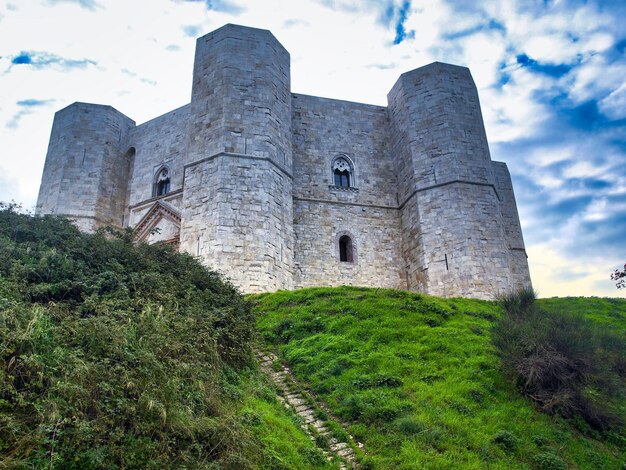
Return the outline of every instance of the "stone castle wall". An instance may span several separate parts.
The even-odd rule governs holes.
[[[197,40],[191,103],[138,126],[112,107],[78,103],[56,113],[36,212],[70,215],[86,231],[105,224],[134,227],[140,241],[173,243],[227,276],[247,293],[313,286],[346,284],[407,289],[446,296],[492,298],[494,294],[531,284],[512,185],[506,165],[490,159],[476,88],[467,68],[437,63],[403,74],[388,95],[388,108],[291,93],[289,54],[269,31],[227,25]],[[332,167],[338,157],[350,164],[350,188],[335,186]],[[169,170],[169,192],[161,196],[155,192],[156,177],[163,167]],[[340,261],[340,236],[350,236],[352,251],[349,261]]]
[[[190,106],[186,105],[138,126],[130,132],[128,145],[135,149],[135,164],[132,175],[129,204],[133,207],[146,201],[153,197],[153,184],[155,175],[164,164],[168,167],[171,179],[171,191],[182,190],[183,186],[184,166],[188,142],[188,126]],[[134,224],[139,221],[133,219],[130,223]]]
[[[401,251],[401,230],[397,202],[396,165],[388,150],[388,121],[386,109],[382,107],[294,94],[292,107],[294,176],[295,286],[300,287],[323,285],[371,285],[403,289],[407,287]],[[332,177],[331,164],[338,155],[348,157],[354,164],[353,187],[347,190],[335,187]],[[356,255],[353,263],[338,263],[338,236],[348,234],[353,239]]]
[[[81,229],[90,231],[102,225],[122,226],[126,202],[129,177],[132,167],[132,157],[128,152],[127,141],[129,131],[136,126],[134,122],[110,106],[94,105],[82,103],[74,103],[56,113],[47,154],[37,206],[37,213],[48,213],[71,216]]]

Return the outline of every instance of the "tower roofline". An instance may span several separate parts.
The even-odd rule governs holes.
[[[474,82],[469,67],[436,61],[425,65],[402,73],[398,78],[390,90],[387,95],[389,102],[389,97],[397,87],[399,87],[403,81],[410,77],[413,77],[421,75],[425,75],[437,69],[443,74],[448,73],[453,73],[459,75],[465,75],[473,84]]]
[[[270,30],[231,23],[228,23],[217,29],[197,38],[197,43],[206,38],[219,36],[241,38],[248,34],[253,33],[266,35],[274,41],[290,56],[289,52],[279,40],[274,35]]]
[[[73,102],[67,106],[57,111],[55,114],[62,114],[66,112],[70,112],[76,109],[82,108],[87,109],[92,109],[100,111],[112,111],[122,116],[136,125],[135,121],[114,107],[110,105],[92,103],[82,102]]]

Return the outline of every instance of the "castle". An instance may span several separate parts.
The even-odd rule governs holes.
[[[140,125],[110,106],[74,103],[55,114],[36,210],[38,214],[68,215],[83,230],[92,231],[100,226],[133,227],[139,241],[172,243],[228,277],[246,293],[313,286],[356,285],[406,289],[435,295],[486,298],[530,284],[530,275],[510,176],[504,163],[491,161],[476,88],[468,68],[437,62],[402,74],[388,94],[388,107],[356,103],[291,93],[290,85],[290,55],[269,31],[229,24],[198,39],[196,46],[191,103]]]

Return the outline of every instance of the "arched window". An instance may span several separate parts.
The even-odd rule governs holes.
[[[352,164],[346,156],[339,156],[333,160],[332,166],[331,168],[334,187],[345,188],[350,188],[354,186],[354,170]]]
[[[170,179],[168,167],[164,167],[160,169],[155,178],[154,187],[154,191],[153,189],[154,196],[162,196],[167,194],[170,190]]]
[[[348,235],[344,235],[339,238],[339,258],[340,262],[353,262],[354,260],[353,246],[352,239]]]

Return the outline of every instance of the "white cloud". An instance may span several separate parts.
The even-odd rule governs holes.
[[[562,34],[557,35],[551,34],[544,34],[529,37],[527,41],[525,41],[523,50],[527,55],[533,59],[543,63],[556,64],[570,63],[574,61],[579,53],[580,49],[576,43],[566,36]]]
[[[599,102],[599,110],[610,119],[615,120],[626,118],[626,82],[623,82],[618,88],[613,90]],[[624,67],[624,72],[626,72],[626,67]]]
[[[517,65],[511,65],[504,70],[510,75],[510,81],[498,89],[496,87],[482,91],[482,101],[488,135],[492,143],[509,141],[534,135],[538,127],[549,117],[549,113],[545,105],[534,98],[534,92],[543,89],[547,86],[547,78],[531,73]]]

